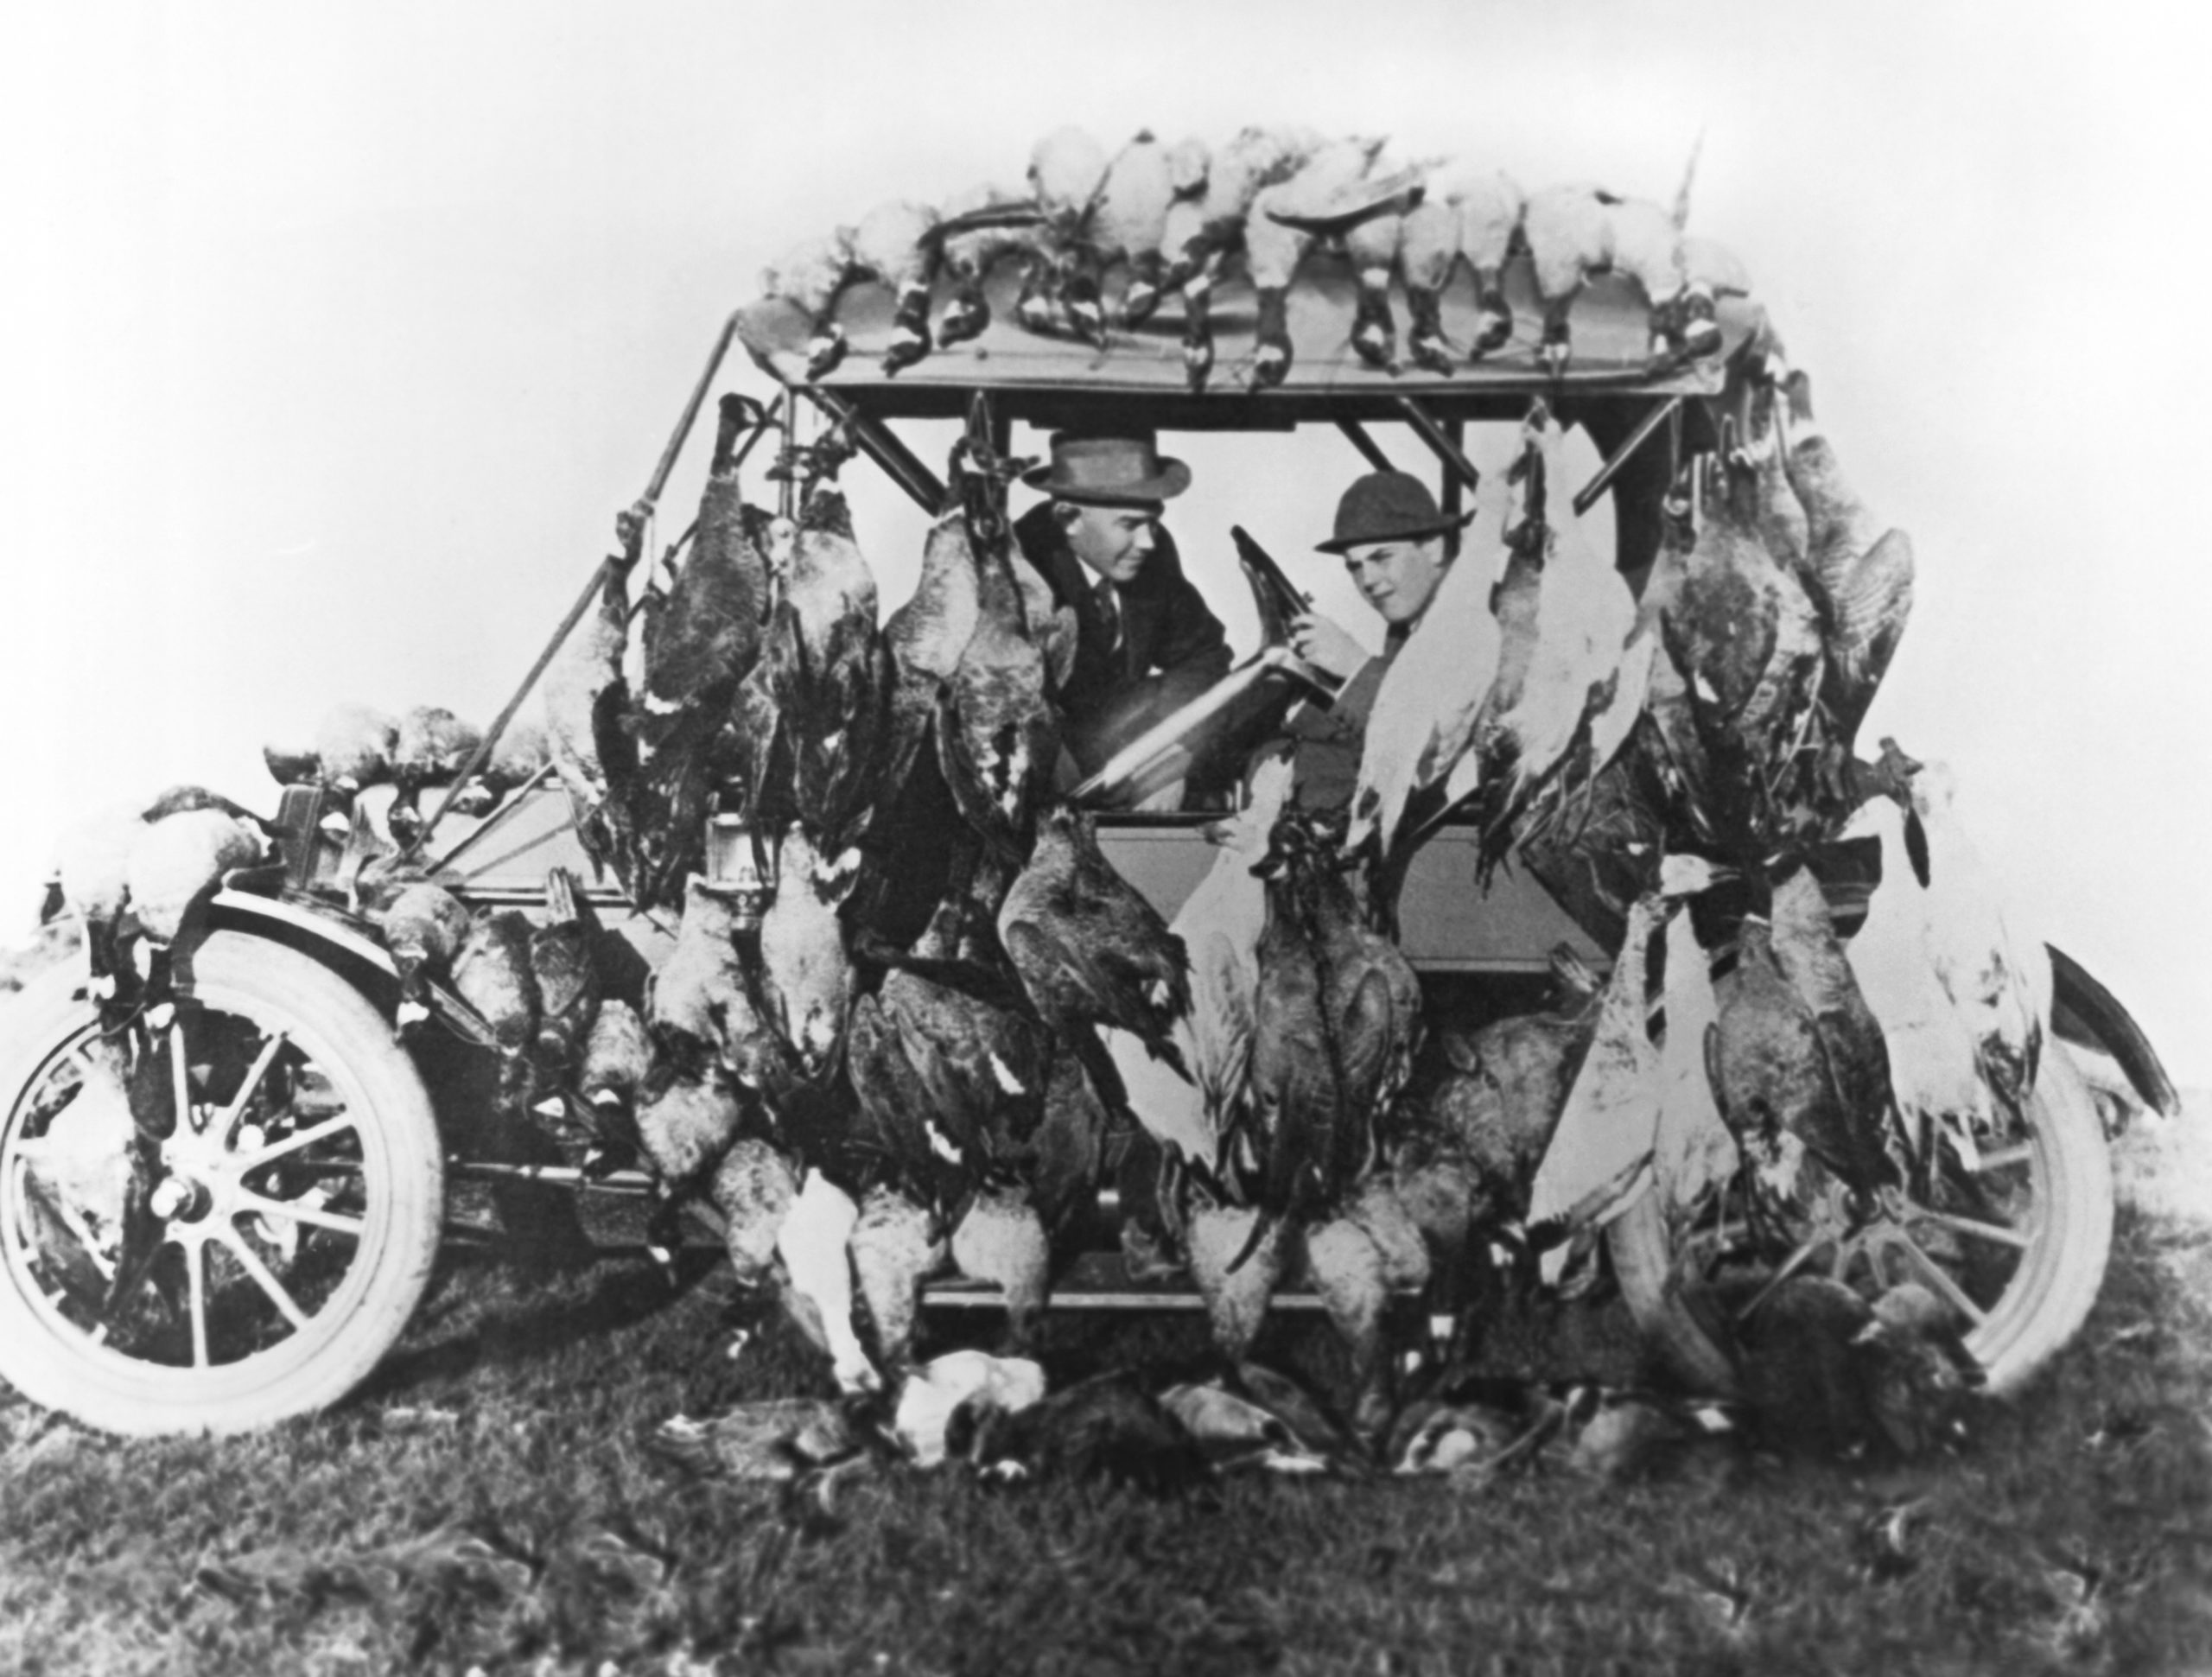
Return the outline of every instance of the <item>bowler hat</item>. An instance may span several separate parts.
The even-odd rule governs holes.
[[[1189,468],[1181,461],[1158,454],[1155,432],[1145,430],[1110,435],[1058,432],[1052,437],[1050,462],[1023,473],[1024,483],[1062,500],[1081,504],[1122,505],[1156,504],[1184,492],[1192,481]]]
[[[1472,522],[1472,511],[1454,518],[1443,514],[1425,482],[1412,474],[1400,472],[1374,472],[1358,478],[1346,489],[1338,505],[1332,537],[1316,545],[1319,551],[1339,555],[1356,546],[1386,541],[1421,539],[1444,534]]]

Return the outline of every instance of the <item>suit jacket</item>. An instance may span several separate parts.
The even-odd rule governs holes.
[[[1348,804],[1357,786],[1365,731],[1384,674],[1405,644],[1409,632],[1394,629],[1387,635],[1383,651],[1361,666],[1330,704],[1310,701],[1289,721],[1284,734],[1294,747],[1294,785],[1301,804],[1309,809],[1333,808]]]
[[[1135,581],[1117,588],[1122,627],[1121,645],[1111,646],[1114,627],[1094,592],[1099,578],[1072,553],[1047,501],[1030,510],[1013,527],[1022,553],[1051,586],[1056,603],[1074,605],[1079,626],[1077,653],[1068,682],[1054,696],[1064,712],[1064,738],[1082,771],[1088,774],[1144,729],[1208,689],[1228,673],[1232,660],[1224,630],[1182,570],[1173,543],[1164,530],[1157,530],[1154,548]]]

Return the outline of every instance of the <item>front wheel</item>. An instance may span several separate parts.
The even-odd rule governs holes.
[[[1993,1394],[2018,1389],[2074,1337],[2094,1304],[2107,1267],[2113,1218],[2113,1187],[2103,1132],[2094,1102],[2063,1048],[2048,1041],[2021,1134],[1990,1140],[1967,1157],[1949,1147],[1912,1190],[1886,1190],[1874,1215],[1844,1217],[1821,1207],[1777,1240],[1772,1229],[1760,1240],[1741,1222],[1708,1218],[1693,1228],[1680,1250],[1669,1251],[1664,1221],[1650,1198],[1611,1226],[1610,1249],[1628,1304],[1655,1355],[1677,1376],[1705,1390],[1726,1391],[1733,1379],[1725,1323],[1755,1308],[1764,1287],[1784,1272],[1824,1274],[1870,1292],[1902,1280],[1919,1281],[1950,1305]]]
[[[0,1013],[0,1375],[33,1401],[124,1435],[245,1432],[328,1406],[358,1385],[396,1341],[428,1282],[443,1218],[442,1153],[428,1093],[378,1010],[336,975],[300,952],[233,931],[219,931],[194,954],[194,993],[164,1030],[136,1022],[106,1037],[74,971],[48,972]]]

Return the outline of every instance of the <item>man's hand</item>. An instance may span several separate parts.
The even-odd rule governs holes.
[[[1289,626],[1289,645],[1303,660],[1340,681],[1348,680],[1366,663],[1370,656],[1347,632],[1325,616],[1309,613],[1293,619]]]

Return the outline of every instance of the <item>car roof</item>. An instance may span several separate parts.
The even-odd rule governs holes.
[[[1502,349],[1471,363],[1464,351],[1477,333],[1475,284],[1464,268],[1446,289],[1441,315],[1446,336],[1459,350],[1449,375],[1408,367],[1395,374],[1368,365],[1351,348],[1356,284],[1345,257],[1323,251],[1308,257],[1287,301],[1294,362],[1279,388],[1252,391],[1247,374],[1255,342],[1256,295],[1240,266],[1213,286],[1209,313],[1216,353],[1212,375],[1203,394],[1188,391],[1182,353],[1182,300],[1171,294],[1142,327],[1112,331],[1107,349],[1068,336],[1033,333],[1014,320],[1020,276],[1001,266],[986,286],[993,319],[982,334],[887,376],[880,363],[892,335],[893,295],[872,279],[849,286],[834,314],[849,346],[841,365],[813,384],[880,419],[959,416],[976,390],[989,391],[998,414],[1046,428],[1123,418],[1166,429],[1270,429],[1305,422],[1400,417],[1408,396],[1440,416],[1466,418],[1517,416],[1532,396],[1650,397],[1719,395],[1728,359],[1764,330],[1764,311],[1750,297],[1725,294],[1717,301],[1723,347],[1700,361],[1656,364],[1649,353],[1649,313],[1639,288],[1618,274],[1593,276],[1572,306],[1572,360],[1556,378],[1537,359],[1542,312],[1528,257],[1517,255],[1504,270],[1503,289],[1515,317],[1512,337]],[[737,333],[757,364],[786,387],[804,384],[810,321],[797,303],[770,297],[739,311]],[[1121,282],[1111,277],[1106,290],[1108,319],[1114,318]],[[1393,294],[1402,344],[1408,323],[1402,293]]]

